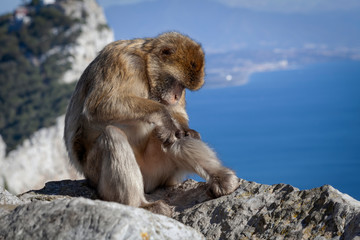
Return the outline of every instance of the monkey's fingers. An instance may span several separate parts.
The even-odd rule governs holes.
[[[186,137],[191,137],[197,139],[199,139],[200,141],[201,137],[200,135],[197,131],[190,129],[186,129],[188,130],[180,130],[176,131],[175,136],[179,139]]]
[[[166,140],[162,143],[162,144],[164,148],[168,148],[176,141],[171,141],[168,139]]]
[[[167,148],[168,147],[172,145],[178,138],[176,136],[176,131],[172,131],[162,127],[158,127],[156,130],[156,132],[157,136],[162,143],[163,147]]]
[[[175,133],[176,138],[180,139],[186,136],[186,132],[182,130],[177,130]]]
[[[200,140],[201,138],[200,133],[199,133],[196,131],[192,129],[187,129],[189,130],[185,130],[185,136],[189,136],[193,138],[198,139]]]
[[[197,139],[199,139],[200,141],[201,137],[200,135],[197,131],[190,129],[186,129],[188,130],[177,130],[175,134],[176,138],[180,139],[186,137],[191,137]]]

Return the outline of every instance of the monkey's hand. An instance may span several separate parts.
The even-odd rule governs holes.
[[[195,139],[199,139],[200,140],[201,138],[200,133],[199,133],[196,131],[192,129],[183,129],[185,130],[180,130],[175,133],[177,134],[175,134],[177,138],[190,137]]]
[[[163,144],[164,147],[166,148],[172,145],[179,137],[177,133],[178,132],[180,131],[175,126],[170,128],[169,127],[159,126],[155,129],[157,136]]]
[[[163,145],[165,148],[170,146],[177,140],[185,137],[189,137],[200,140],[200,134],[196,131],[192,129],[181,130],[174,128],[176,130],[171,130],[167,128],[162,127],[158,127],[156,131],[157,133],[158,138],[163,142]]]
[[[196,131],[192,129],[190,129],[186,126],[181,126],[181,124],[175,119],[171,117],[163,117],[162,120],[162,124],[161,124],[157,126],[155,131],[156,131],[157,136],[163,144],[163,147],[167,148],[168,147],[172,145],[173,143],[179,139],[186,137],[190,137],[196,139],[200,139],[200,134]]]
[[[174,128],[157,127],[156,132],[159,139],[163,142],[163,147],[168,147],[172,145],[173,143],[179,139],[186,137],[190,137],[196,139],[201,139],[200,133],[192,129],[184,129],[182,130],[177,128],[176,123],[174,127]]]

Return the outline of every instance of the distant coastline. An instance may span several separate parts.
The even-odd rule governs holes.
[[[253,74],[261,72],[268,72],[282,70],[289,70],[314,64],[320,63],[346,61],[360,61],[360,49],[339,48],[331,50],[326,48],[314,49],[305,46],[303,49],[297,49],[293,48],[289,49],[260,50],[254,51],[239,51],[230,53],[210,54],[207,57],[207,87],[213,88],[231,86],[239,86],[247,83]]]

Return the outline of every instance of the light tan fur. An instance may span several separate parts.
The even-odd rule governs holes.
[[[133,206],[142,207],[158,213],[170,215],[170,208],[162,201],[151,203],[147,202],[144,196],[144,192],[148,193],[160,186],[168,186],[180,182],[185,174],[191,172],[196,173],[208,181],[209,191],[216,197],[231,193],[238,186],[238,180],[233,171],[222,166],[215,154],[200,138],[199,134],[188,127],[188,116],[185,110],[185,89],[198,90],[204,84],[204,54],[200,45],[186,36],[175,32],[169,32],[154,38],[138,39],[114,42],[105,47],[83,73],[72,96],[66,115],[64,138],[71,162],[82,172],[104,200],[114,201]]]

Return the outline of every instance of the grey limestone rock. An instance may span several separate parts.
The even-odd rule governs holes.
[[[17,206],[24,203],[24,202],[17,197],[13,195],[6,190],[4,189],[0,186],[0,217],[5,214],[12,210]]]
[[[14,205],[23,203],[23,201],[18,198],[19,197],[13,195],[6,190],[0,186],[0,204],[2,205],[9,204]]]
[[[80,36],[76,39],[76,43],[68,46],[62,49],[55,49],[55,51],[59,50],[70,54],[70,58],[68,59],[71,63],[71,69],[66,72],[62,77],[62,81],[67,83],[77,81],[86,67],[97,55],[100,50],[107,44],[114,41],[114,34],[107,24],[106,18],[102,8],[98,4],[96,0],[57,0],[56,4],[62,8],[65,12],[65,14],[74,18],[85,20],[85,24],[80,24],[72,26],[72,31],[80,30],[81,32]]]
[[[208,239],[315,239],[319,240],[326,239],[337,239],[341,240],[354,239],[360,239],[360,202],[328,185],[308,190],[301,190],[285,184],[268,185],[260,184],[240,179],[238,189],[232,194],[215,199],[207,194],[207,184],[190,180],[172,187],[160,189],[146,196],[148,200],[153,201],[161,199],[173,207],[173,218],[199,231]],[[87,201],[83,199],[78,201],[89,209],[97,208],[101,209],[110,206],[123,205],[115,203],[108,203],[92,199],[98,199],[95,190],[88,186],[85,180],[74,181],[66,180],[64,181],[47,183],[43,189],[30,191],[20,195],[18,199],[23,202],[24,206],[19,207],[10,213],[0,213],[0,226],[7,226],[13,229],[16,223],[10,219],[18,219],[29,206],[45,207],[53,209],[57,209],[56,205],[66,203],[58,208],[63,209],[71,203],[80,197],[86,197]],[[80,233],[83,234],[99,234],[97,228],[92,227],[85,230],[95,233]],[[59,210],[59,218],[67,218],[70,213],[65,213]],[[144,215],[134,214],[139,220],[134,220],[134,225],[137,221],[141,222]],[[110,216],[108,221],[119,223],[116,217]],[[101,236],[114,236],[110,229]],[[73,214],[78,214],[86,216],[83,212],[74,210]],[[88,218],[99,220],[97,213]],[[0,240],[3,233],[9,234],[0,227]],[[85,237],[96,235],[70,235],[74,237],[80,236]],[[83,222],[88,220],[80,218],[76,221]],[[132,211],[140,210],[124,206]],[[139,235],[138,230],[130,230]],[[154,234],[150,230],[146,230],[148,234]],[[52,205],[41,205],[45,202]],[[39,213],[34,210],[33,216]],[[116,212],[116,216],[124,216]],[[183,239],[189,239],[184,234]],[[113,214],[109,210],[109,215]]]
[[[18,207],[10,213],[0,217],[0,239],[120,239],[141,239],[145,240],[154,239],[205,239],[200,233],[193,229],[184,225],[177,221],[160,215],[153,214],[145,210],[122,205],[115,203],[101,201],[97,200],[95,201],[83,198],[76,198],[72,199],[59,199],[49,202],[37,201]]]
[[[52,180],[59,180],[69,178],[78,178],[78,174],[72,166],[70,166],[69,162],[63,141],[64,116],[60,116],[57,120],[55,125],[51,127],[41,129],[34,133],[30,138],[26,140],[16,149],[12,151],[3,159],[0,158],[0,186],[6,187],[10,192],[18,194],[25,191],[43,187],[45,182]]]
[[[240,179],[238,189],[232,194],[215,199],[206,195],[206,184],[190,180],[173,188],[161,189],[148,197],[152,199],[165,199],[170,205],[175,206],[174,218],[200,231],[209,239],[339,239],[360,239],[360,202],[328,185],[317,188],[302,191],[289,185],[284,184],[268,185],[255,183]]]
[[[349,196],[341,193],[332,187],[327,185],[322,187],[309,190],[300,191],[290,185],[280,184],[269,186],[241,180],[240,187],[233,193],[227,196],[205,202],[201,204],[197,204],[178,213],[175,218],[182,222],[199,230],[209,239],[349,239],[360,238],[360,203]]]

